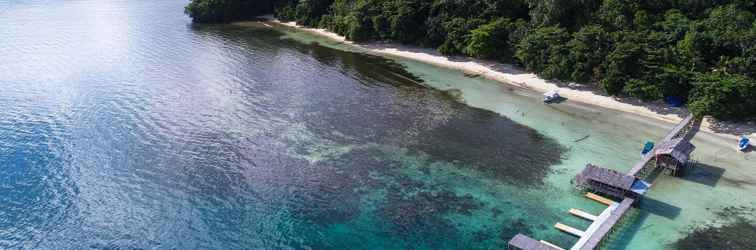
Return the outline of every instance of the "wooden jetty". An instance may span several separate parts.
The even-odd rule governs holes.
[[[568,212],[573,215],[580,218],[590,221],[596,221],[598,218],[598,216],[593,215],[589,213],[578,209],[573,208]]]
[[[700,125],[700,119],[695,119],[693,115],[689,115],[669,131],[654,150],[648,153],[627,172],[623,173],[591,164],[587,164],[584,170],[575,177],[574,182],[580,188],[608,195],[622,202],[618,202],[590,192],[586,193],[586,197],[609,206],[598,216],[573,208],[569,210],[570,214],[591,221],[591,225],[584,231],[559,223],[554,226],[561,231],[580,237],[578,242],[572,246],[570,250],[589,250],[599,248],[615,227],[638,199],[650,188],[650,184],[643,180],[654,170],[668,170],[674,176],[679,176],[684,168],[690,164],[690,155],[695,147],[690,141]],[[537,241],[519,233],[509,243],[509,249],[534,250],[547,250],[560,248],[544,241]]]
[[[615,225],[619,223],[622,218],[631,207],[635,200],[631,198],[625,198],[619,204],[610,214],[608,218],[599,225],[597,229],[593,231],[591,235],[587,237],[583,244],[577,249],[583,250],[587,250],[594,249],[598,248],[612,231]]]
[[[630,169],[627,174],[642,179],[652,170],[656,167],[668,167],[674,165],[672,174],[678,176],[681,168],[688,164],[690,153],[696,148],[689,142],[697,130],[701,120],[696,120],[692,114],[691,114],[670,130],[667,134],[654,150],[646,155]],[[668,155],[677,160],[678,163],[670,164],[671,161],[664,160],[661,162],[652,162],[659,156],[666,158]],[[671,155],[674,153],[677,157]]]
[[[609,206],[613,204],[614,202],[614,201],[603,197],[592,193],[587,193],[584,195],[588,198],[606,205]]]
[[[578,237],[582,237],[587,234],[586,233],[586,232],[569,226],[561,223],[556,223],[554,227],[562,231],[573,235]]]
[[[548,242],[543,241],[539,241],[531,238],[522,234],[518,234],[512,238],[508,243],[509,249],[516,250],[565,250]]]
[[[592,222],[584,232],[580,230],[560,223],[556,223],[555,227],[560,230],[579,237],[578,241],[569,249],[574,250],[587,250],[597,248],[620,220],[629,209],[634,202],[633,198],[626,198],[621,202],[615,202],[607,198],[589,192],[585,196],[608,206],[600,215],[593,215],[574,208],[570,210],[570,213],[576,216],[592,221]]]

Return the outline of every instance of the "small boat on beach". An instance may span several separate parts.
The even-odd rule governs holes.
[[[655,146],[653,142],[647,141],[644,146],[644,147],[641,152],[641,157],[643,157],[647,154],[653,150],[654,146]]]
[[[750,146],[750,141],[747,137],[743,136],[742,136],[739,141],[738,145],[738,149],[742,152],[746,152]]]
[[[554,90],[544,93],[544,103],[552,103],[557,101],[561,98],[557,90]]]

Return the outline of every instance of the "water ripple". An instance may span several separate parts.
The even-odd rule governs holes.
[[[252,248],[295,249],[372,249],[424,247],[431,248],[461,248],[478,229],[461,226],[466,220],[487,218],[483,206],[526,212],[527,208],[503,208],[511,197],[482,198],[465,193],[464,188],[482,186],[479,182],[523,188],[538,187],[565,150],[550,139],[498,115],[462,105],[444,93],[419,86],[420,80],[387,59],[295,42],[276,32],[223,25],[193,26],[181,11],[186,1],[49,1],[33,0],[0,5],[0,84],[0,167],[0,247],[41,249],[118,248],[142,249],[171,248],[248,249]],[[488,225],[493,236],[513,218],[504,216]],[[502,244],[504,239],[493,238],[479,248]],[[495,205],[480,201],[499,200]]]

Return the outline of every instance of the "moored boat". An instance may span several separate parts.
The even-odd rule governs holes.
[[[738,145],[738,149],[743,152],[747,151],[750,146],[750,140],[746,137],[744,136],[743,135],[739,141]]]
[[[655,146],[653,142],[647,141],[644,146],[644,147],[641,152],[641,157],[642,157],[649,153],[654,147]]]
[[[544,93],[544,103],[550,103],[558,101],[560,98],[560,96],[557,90],[554,90]]]

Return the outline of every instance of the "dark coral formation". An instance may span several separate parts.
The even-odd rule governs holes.
[[[746,215],[754,212],[754,208],[750,207],[727,207],[716,213],[720,218],[734,220],[731,222],[722,226],[716,225],[707,225],[695,228],[685,237],[672,244],[673,248],[684,250],[709,249],[748,250],[756,248],[756,223],[746,218]]]
[[[710,249],[750,250],[756,248],[756,224],[739,218],[736,222],[721,227],[715,226],[710,226],[696,229],[684,238],[674,243],[674,247],[681,250]]]
[[[382,214],[389,219],[396,225],[404,229],[415,227],[422,228],[428,218],[438,217],[447,213],[454,213],[466,215],[470,215],[472,210],[480,208],[482,204],[470,195],[464,195],[460,196],[453,192],[446,190],[435,192],[423,191],[405,198],[401,193],[392,194],[388,198],[387,206],[382,209]]]
[[[333,139],[340,143],[350,143],[371,142],[405,148],[418,155],[428,156],[433,161],[452,163],[464,168],[471,168],[504,182],[522,186],[541,185],[544,177],[551,172],[551,166],[560,163],[562,155],[566,149],[550,138],[546,137],[534,130],[493,112],[471,107],[458,101],[459,91],[442,91],[422,86],[421,81],[392,60],[317,46],[310,46],[305,50],[330,64],[343,65],[344,69],[352,78],[345,79],[335,73],[333,81],[320,83],[318,87],[310,90],[310,95],[333,96],[333,98],[319,98],[307,100],[307,105],[303,105],[302,123],[307,124],[308,129],[326,137],[336,130],[344,136]],[[352,81],[358,79],[366,88],[346,87],[342,82]],[[384,86],[377,89],[371,86]],[[341,92],[339,96],[332,95]]]
[[[383,218],[387,219],[390,224],[388,227],[391,233],[397,236],[407,239],[413,239],[431,247],[443,247],[433,245],[443,241],[444,238],[461,238],[460,233],[452,222],[444,216],[452,213],[466,215],[470,215],[471,211],[480,208],[483,204],[470,195],[459,195],[453,192],[446,190],[433,192],[427,191],[421,191],[416,194],[408,195],[403,192],[393,192],[388,195],[385,206],[379,211],[379,215]]]

